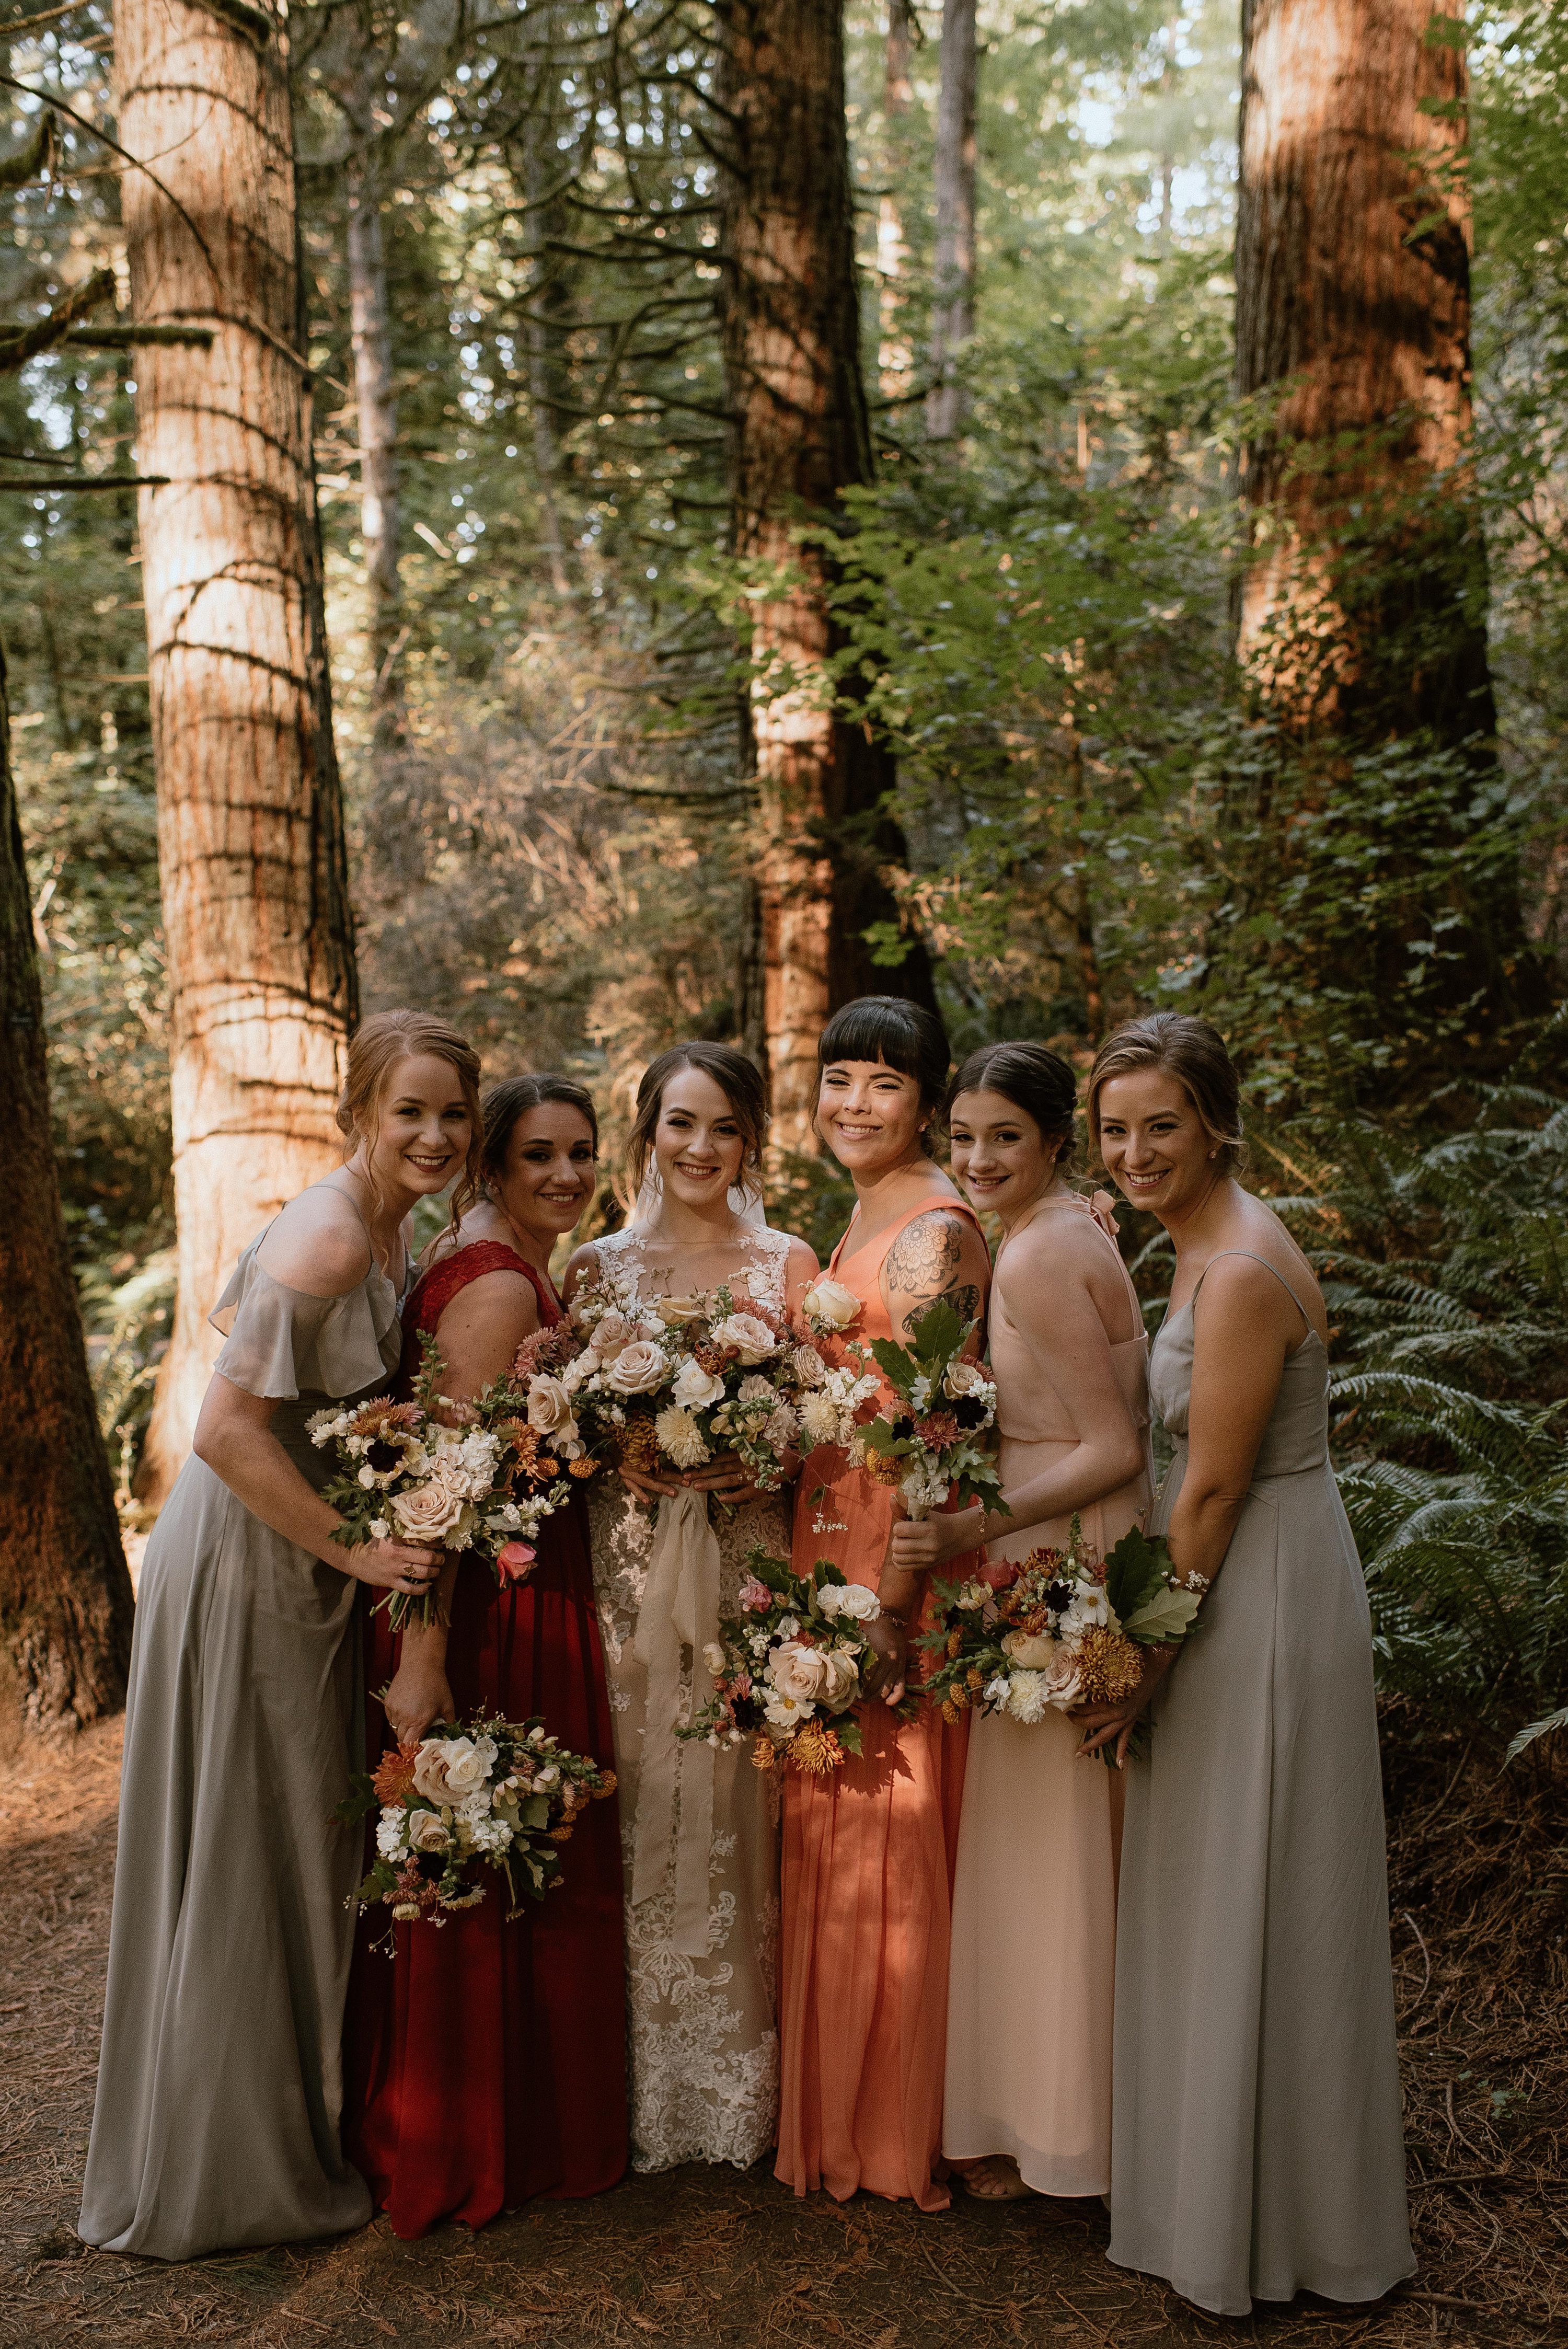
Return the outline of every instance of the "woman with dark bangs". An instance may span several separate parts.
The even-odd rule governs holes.
[[[952,1877],[961,1801],[966,1724],[949,1728],[932,1709],[902,1725],[890,1709],[903,1692],[906,1643],[922,1579],[893,1568],[887,1555],[898,1495],[826,1448],[803,1464],[791,1553],[798,1573],[826,1558],[882,1599],[882,1615],[866,1628],[880,1653],[858,1708],[864,1751],[821,1779],[790,1773],[785,1790],[779,1983],[781,2103],[777,2175],[801,2194],[822,2187],[841,2200],[861,2189],[939,2211],[950,2198],[937,2172],[942,2123]],[[900,999],[869,997],[848,1005],[831,1019],[819,1044],[818,1130],[855,1181],[857,1208],[830,1263],[823,1304],[841,1326],[822,1350],[833,1361],[877,1338],[905,1340],[928,1307],[944,1299],[967,1320],[980,1317],[989,1279],[988,1254],[973,1210],[933,1161],[933,1138],[951,1058],[946,1035],[933,1013]]]

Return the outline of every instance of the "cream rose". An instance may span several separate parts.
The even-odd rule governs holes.
[[[859,1692],[859,1671],[855,1660],[841,1650],[820,1651],[825,1668],[820,1700],[827,1711],[834,1713],[841,1711],[854,1701]]]
[[[1042,1671],[1048,1670],[1057,1655],[1058,1643],[1045,1634],[1033,1634],[1014,1630],[1004,1636],[1000,1645],[1013,1662],[1026,1670]]]
[[[567,1389],[559,1378],[546,1373],[535,1377],[530,1388],[526,1413],[528,1425],[538,1433],[552,1434],[567,1430],[573,1419],[572,1402]]]
[[[880,1601],[875,1591],[864,1586],[850,1583],[842,1585],[825,1585],[819,1590],[818,1604],[822,1613],[831,1618],[846,1618],[852,1621],[863,1622],[878,1619],[881,1613]]]
[[[687,1412],[712,1407],[722,1400],[725,1391],[723,1379],[706,1371],[695,1356],[686,1359],[676,1376],[673,1389],[673,1401]]]
[[[827,1367],[820,1353],[815,1347],[801,1343],[791,1350],[790,1363],[795,1376],[801,1387],[810,1390],[818,1389],[822,1385],[827,1374]]]
[[[388,1510],[399,1534],[407,1540],[439,1547],[448,1536],[457,1533],[469,1509],[468,1498],[439,1475],[392,1498]]]
[[[960,1360],[950,1364],[943,1382],[943,1392],[950,1400],[958,1400],[989,1389],[990,1383],[980,1368],[975,1362]]]
[[[768,1678],[780,1695],[798,1703],[809,1703],[821,1700],[829,1678],[828,1651],[790,1639],[778,1646],[769,1662]]]
[[[861,1300],[854,1291],[833,1280],[821,1280],[807,1291],[803,1299],[803,1311],[814,1325],[841,1332],[851,1326],[861,1311]]]
[[[451,1848],[451,1834],[436,1811],[418,1810],[411,1813],[408,1828],[408,1842],[413,1850],[442,1855]]]
[[[606,1383],[616,1393],[634,1395],[651,1392],[663,1384],[669,1374],[669,1361],[662,1348],[651,1340],[637,1340],[625,1346],[606,1373]]]
[[[612,1363],[623,1350],[633,1341],[635,1333],[628,1317],[615,1309],[603,1314],[593,1327],[590,1340],[590,1350],[603,1363]]]
[[[684,1327],[702,1318],[706,1309],[707,1300],[701,1296],[671,1297],[657,1300],[655,1308],[659,1319],[666,1328],[676,1329]]]
[[[425,1740],[416,1757],[413,1782],[416,1790],[431,1802],[455,1806],[484,1787],[496,1750],[489,1739],[479,1741],[462,1737],[448,1740]]]
[[[750,1367],[769,1359],[779,1350],[779,1342],[770,1329],[758,1316],[738,1311],[730,1315],[715,1326],[711,1336],[717,1344],[736,1350],[743,1365]]]

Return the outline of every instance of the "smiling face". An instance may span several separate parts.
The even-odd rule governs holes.
[[[511,1129],[502,1173],[488,1177],[489,1193],[515,1228],[550,1245],[574,1228],[593,1198],[595,1182],[595,1152],[592,1128],[583,1112],[567,1102],[545,1102],[523,1112]]]
[[[666,1196],[710,1216],[727,1213],[728,1192],[742,1180],[746,1148],[742,1126],[724,1089],[704,1070],[686,1066],[672,1072],[664,1084],[652,1146],[654,1162]]]
[[[1151,1211],[1163,1222],[1180,1221],[1202,1202],[1223,1171],[1215,1142],[1180,1081],[1166,1070],[1151,1066],[1109,1078],[1099,1090],[1098,1105],[1100,1152],[1113,1179],[1131,1205]]]
[[[1004,1094],[989,1089],[976,1089],[956,1096],[950,1119],[953,1174],[976,1209],[991,1209],[1009,1225],[1040,1197],[1054,1179],[1061,1139],[1045,1137],[1037,1122]]]
[[[472,1139],[472,1120],[453,1065],[432,1052],[401,1056],[389,1069],[378,1102],[374,1137],[363,1150],[364,1164],[378,1191],[388,1197],[400,1191],[415,1198],[439,1193],[463,1167]]]
[[[821,1071],[816,1125],[840,1162],[861,1181],[872,1180],[921,1157],[920,1133],[932,1114],[923,1106],[918,1081],[880,1061],[840,1061],[828,1063]]]

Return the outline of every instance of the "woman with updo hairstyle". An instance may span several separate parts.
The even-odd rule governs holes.
[[[506,1901],[491,1896],[434,1931],[424,1922],[397,1925],[393,1963],[372,1946],[383,1934],[378,1911],[361,1920],[349,2006],[346,2142],[399,2238],[417,2238],[447,2219],[476,2227],[538,2195],[572,2199],[603,2191],[621,2177],[628,2156],[619,1839],[614,1802],[582,1814],[561,1886],[543,1905],[509,1920]],[[549,1733],[609,1767],[614,1746],[581,1492],[546,1519],[500,1585],[484,1557],[448,1557],[441,1586],[442,1619],[394,1632],[381,1613],[366,1626],[366,1705],[371,1767],[386,1750],[416,1743],[434,1721],[542,1717]],[[460,1405],[512,1368],[520,1349],[562,1319],[549,1265],[595,1195],[598,1128],[593,1099],[581,1085],[558,1074],[528,1072],[492,1086],[484,1097],[478,1202],[433,1241],[406,1309],[398,1394],[411,1394],[428,1337],[440,1349],[442,1393]]]
[[[1202,1019],[1164,1012],[1122,1026],[1101,1045],[1088,1083],[1089,1130],[1123,1195],[1165,1226],[1176,1253],[1171,1303],[1150,1355],[1150,1400],[1176,1450],[1152,1516],[1178,1573],[1202,1602],[1181,1648],[1145,1649],[1143,1683],[1124,1704],[1084,1709],[1085,1751],[1109,1744],[1119,1760],[1140,1713],[1153,1723],[1147,1756],[1130,1766],[1117,1949],[1110,2259],[1161,2277],[1204,2310],[1244,2317],[1254,2301],[1289,2302],[1299,2290],[1346,2303],[1374,2301],[1414,2270],[1408,2227],[1371,1633],[1363,1577],[1327,1453],[1328,1319],[1312,1268],[1277,1216],[1236,1180],[1242,1141],[1237,1074],[1218,1032]]]
[[[1119,1783],[1112,1772],[1077,1761],[1081,1733],[1066,1713],[1046,1710],[1037,1721],[989,1713],[973,1723],[954,1881],[943,2150],[970,2192],[987,2199],[1103,2195],[1110,2182],[1111,2036]],[[996,1564],[1068,1541],[1075,1515],[1086,1540],[1101,1557],[1145,1515],[1151,1495],[1146,1343],[1140,1304],[1117,1247],[1109,1195],[1081,1196],[1066,1179],[1075,1149],[1076,1077],[1069,1064],[1040,1044],[990,1044],[971,1054],[954,1078],[946,1104],[954,1174],[975,1208],[1000,1221],[988,1323],[1006,1509],[972,1508],[893,1527],[892,1557],[907,1570],[983,1570],[981,1556]],[[1051,1982],[1051,2030],[1036,2029],[1041,1980]]]
[[[471,1198],[480,1151],[477,1054],[446,1021],[410,1010],[368,1018],[350,1043],[339,1116],[345,1163],[283,1206],[244,1251],[211,1318],[225,1339],[198,1419],[193,1446],[149,1543],[140,1578],[128,1701],[120,1829],[101,2062],[78,2231],[93,2246],[167,2260],[343,2233],[370,2216],[366,2183],[342,2154],[340,2044],[354,1932],[348,1902],[362,1872],[359,1832],[331,1824],[359,1764],[357,1591],[423,1593],[439,1574],[438,1553],[390,1539],[346,1548],[333,1537],[342,1519],[320,1495],[336,1464],[309,1435],[312,1416],[385,1392],[399,1358],[398,1305],[408,1285],[407,1218],[416,1203],[454,1183]]]
[[[951,1884],[967,1733],[926,1706],[910,1722],[896,1715],[923,1582],[892,1565],[888,1542],[903,1506],[897,1492],[825,1446],[804,1464],[794,1525],[793,1567],[805,1575],[824,1558],[878,1597],[882,1612],[865,1627],[878,1651],[855,1712],[863,1750],[820,1776],[789,1772],[784,1789],[780,2020],[783,2073],[777,2175],[800,2194],[822,2188],[841,2200],[861,2189],[937,2211],[950,2200],[940,2166]],[[833,1366],[858,1373],[872,1340],[905,1341],[923,1313],[944,1299],[979,1332],[990,1267],[975,1214],[934,1160],[951,1051],[941,1021],[923,1005],[881,996],[857,999],[834,1014],[820,1040],[816,1129],[855,1184],[856,1206],[818,1294],[820,1350]]]
[[[694,2160],[748,2168],[773,2143],[777,2114],[777,1831],[771,1790],[747,1752],[676,1740],[675,1731],[712,1692],[703,1650],[717,1639],[719,1615],[734,1615],[751,1551],[786,1554],[790,1532],[789,1490],[758,1493],[740,1459],[726,1454],[679,1475],[648,1457],[626,1460],[589,1486],[590,1542],[609,1671],[623,1826],[633,2167],[653,2172]],[[634,1210],[624,1227],[577,1251],[567,1270],[567,1296],[596,1290],[610,1305],[595,1340],[630,1349],[642,1329],[725,1286],[764,1343],[784,1334],[818,1266],[805,1242],[769,1226],[762,1212],[762,1172],[769,1129],[768,1089],[759,1069],[737,1047],[703,1039],[675,1046],[653,1059],[639,1083],[626,1162]]]

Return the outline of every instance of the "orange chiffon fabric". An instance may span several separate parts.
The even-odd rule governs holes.
[[[969,1723],[949,1728],[931,1707],[903,1726],[881,1702],[858,1705],[864,1753],[821,1779],[790,1772],[784,1789],[779,2003],[782,2092],[776,2175],[800,2195],[822,2187],[841,2201],[860,2189],[940,2211],[950,2200],[940,2169],[951,1902]],[[799,1573],[828,1558],[855,1583],[878,1588],[897,1495],[846,1462],[841,1453],[820,1451],[804,1464],[798,1490],[791,1563]],[[892,1238],[928,1206],[918,1207],[857,1250],[852,1222],[829,1269],[861,1298],[863,1310],[849,1339],[861,1344],[892,1334],[877,1281]],[[956,1197],[942,1206],[969,1215]],[[822,1350],[842,1357],[830,1340]]]

